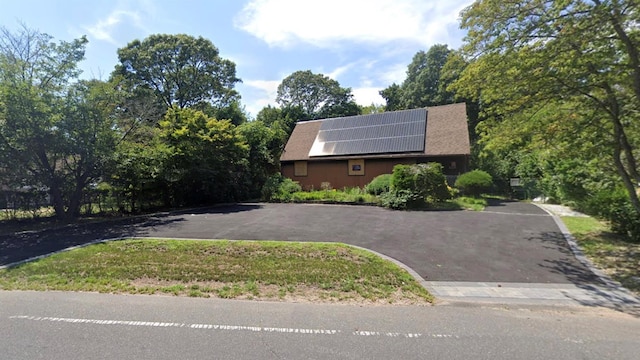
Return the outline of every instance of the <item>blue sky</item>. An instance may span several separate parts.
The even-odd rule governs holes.
[[[181,33],[208,38],[219,50],[221,56],[236,62],[237,76],[243,80],[237,87],[247,111],[253,116],[264,106],[275,103],[276,88],[283,78],[298,70],[309,70],[327,75],[336,80],[344,87],[350,87],[358,104],[385,103],[377,92],[394,82],[399,83],[404,79],[407,65],[418,50],[427,50],[432,44],[448,44],[450,48],[459,48],[464,34],[458,27],[459,11],[471,4],[472,0],[334,0],[311,1],[303,0],[188,0],[179,1],[159,0],[22,0],[17,1],[3,1],[0,13],[0,24],[10,29],[16,29],[21,21],[28,27],[50,34],[57,40],[70,40],[86,34],[89,41],[82,67],[85,77],[107,79],[117,61],[117,50],[131,41],[156,33],[176,34]]]

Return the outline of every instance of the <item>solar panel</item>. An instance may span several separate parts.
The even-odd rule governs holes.
[[[422,109],[409,110],[357,116],[336,118],[323,120],[317,135],[309,153],[309,157],[344,155],[352,155],[409,152],[424,152],[427,109]]]

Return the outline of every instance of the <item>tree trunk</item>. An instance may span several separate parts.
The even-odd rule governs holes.
[[[63,196],[61,190],[59,186],[59,181],[53,180],[50,184],[49,194],[50,194],[53,207],[57,218],[61,220],[66,220],[66,215]]]

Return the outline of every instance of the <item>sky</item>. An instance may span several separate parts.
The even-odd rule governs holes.
[[[242,81],[236,88],[247,111],[253,118],[265,105],[275,105],[277,87],[285,77],[301,69],[326,75],[351,89],[357,103],[364,106],[384,103],[378,92],[393,83],[401,83],[406,76],[406,70],[414,54],[435,44],[446,44],[455,50],[461,45],[464,33],[459,27],[459,12],[474,1],[468,0],[186,0],[179,1],[159,0],[1,0],[0,25],[14,31],[22,24],[50,35],[57,41],[68,41],[86,35],[89,41],[81,67],[84,78],[107,79],[118,61],[116,51],[136,39],[141,40],[152,34],[185,34],[207,38],[219,49],[220,56],[236,63],[236,74]]]

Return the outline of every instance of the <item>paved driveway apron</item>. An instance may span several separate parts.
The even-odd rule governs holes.
[[[342,242],[367,248],[385,254],[406,264],[428,281],[544,283],[591,283],[599,281],[594,275],[575,259],[552,217],[534,205],[514,202],[503,202],[487,208],[485,212],[451,211],[400,212],[374,207],[296,204],[246,204],[175,214],[168,214],[104,224],[66,228],[39,233],[0,237],[0,265],[96,239],[125,236],[138,236],[180,238],[277,240]]]

